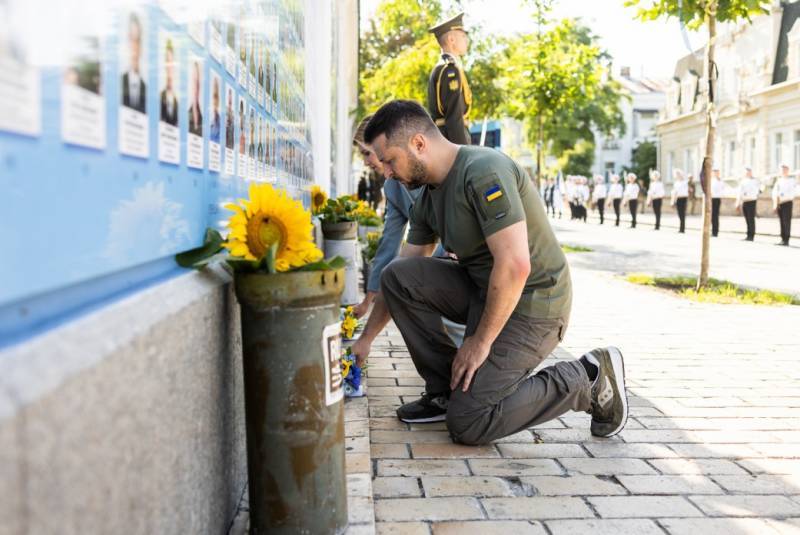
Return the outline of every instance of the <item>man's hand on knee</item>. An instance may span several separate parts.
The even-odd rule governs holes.
[[[451,377],[450,390],[456,390],[461,383],[462,391],[467,392],[472,382],[474,375],[487,358],[492,345],[481,344],[479,340],[475,337],[465,338],[454,359],[451,370]]]

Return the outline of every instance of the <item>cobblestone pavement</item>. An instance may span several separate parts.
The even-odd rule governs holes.
[[[659,231],[654,231],[652,225],[639,225],[634,229],[606,224],[602,226],[591,220],[587,223],[567,219],[551,220],[562,243],[590,247],[594,252],[570,255],[570,263],[573,268],[582,268],[610,273],[641,272],[656,274],[673,274],[696,275],[699,271],[701,247],[701,236],[698,230],[687,229],[687,234],[678,234],[676,230],[664,227]],[[712,238],[710,253],[710,273],[712,277],[729,280],[746,286],[784,291],[800,296],[800,238],[788,248],[776,246],[777,238],[758,236],[755,242],[741,241],[741,236],[722,232],[718,238]]]
[[[621,534],[800,534],[800,307],[725,306],[694,303],[656,290],[630,285],[608,271],[578,266],[577,255],[570,255],[576,297],[567,338],[550,359],[575,358],[594,346],[618,345],[626,357],[631,413],[627,428],[613,439],[595,439],[589,433],[589,415],[573,413],[482,447],[453,445],[443,424],[406,425],[395,418],[395,408],[402,402],[417,398],[423,387],[396,328],[390,327],[376,342],[369,363],[369,433],[376,528],[378,534]],[[560,231],[573,239],[582,235]]]

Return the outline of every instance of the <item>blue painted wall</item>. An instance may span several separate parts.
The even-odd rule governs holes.
[[[64,67],[41,68],[41,135],[30,137],[0,130],[0,191],[3,201],[0,213],[0,241],[3,245],[0,263],[0,346],[14,343],[88,309],[179,272],[172,255],[200,245],[206,226],[221,227],[228,214],[220,205],[245,194],[250,180],[225,174],[224,155],[221,173],[208,171],[210,75],[213,70],[222,80],[221,124],[225,124],[224,86],[236,87],[236,102],[241,94],[278,133],[276,168],[269,171],[268,180],[288,189],[296,197],[308,202],[310,152],[306,121],[300,110],[304,102],[303,67],[295,61],[303,56],[303,13],[293,4],[274,0],[226,4],[234,12],[214,14],[225,21],[246,20],[249,27],[266,42],[277,65],[277,101],[274,106],[261,106],[219,62],[188,33],[187,26],[175,21],[163,8],[152,2],[141,2],[137,9],[142,14],[145,38],[149,140],[149,158],[143,159],[120,154],[117,123],[121,91],[120,76],[127,65],[120,65],[120,39],[127,39],[127,19],[122,12],[111,18],[116,25],[100,37],[102,81],[106,119],[106,144],[101,150],[64,143],[61,133],[61,90]],[[181,157],[179,166],[158,160],[159,32],[171,32],[177,43]],[[204,58],[202,89],[205,169],[189,169],[186,159],[188,112],[189,55]],[[206,45],[210,45],[210,20],[202,23]],[[239,132],[237,124],[234,138],[238,146]],[[296,113],[289,117],[289,102]],[[6,0],[12,6],[21,0]],[[223,43],[227,27],[223,21]],[[294,165],[287,156],[295,154]],[[239,28],[237,24],[237,60]]]

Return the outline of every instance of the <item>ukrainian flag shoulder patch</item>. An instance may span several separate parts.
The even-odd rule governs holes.
[[[490,187],[484,192],[484,197],[487,202],[493,201],[503,196],[503,192],[499,184],[495,184]]]

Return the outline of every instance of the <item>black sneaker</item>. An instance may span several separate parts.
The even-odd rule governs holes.
[[[446,394],[431,394],[423,391],[421,398],[417,400],[403,405],[396,410],[396,414],[401,421],[408,423],[425,423],[445,421],[447,412],[448,400]]]
[[[610,437],[620,432],[625,426],[628,415],[628,405],[625,384],[623,356],[618,348],[613,347],[592,350],[592,354],[599,364],[598,376],[591,390],[592,404],[591,412],[592,416],[591,429],[592,435],[600,437]]]

